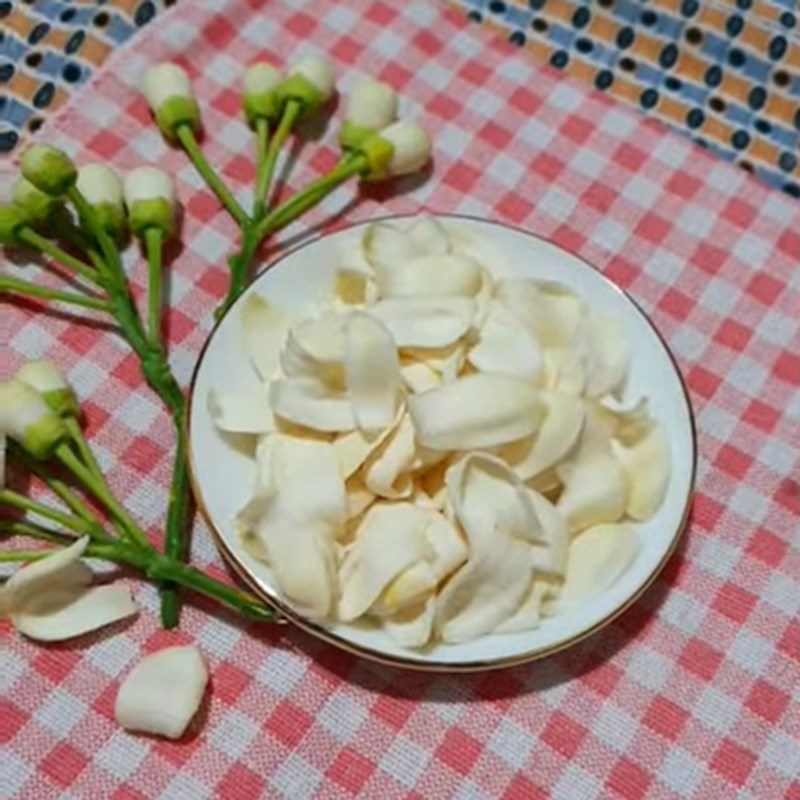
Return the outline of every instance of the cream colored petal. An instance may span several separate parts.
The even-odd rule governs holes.
[[[334,284],[333,297],[334,303],[338,302],[344,311],[351,307],[363,307],[369,300],[371,277],[364,273],[340,268],[336,273]]]
[[[570,531],[574,533],[598,524],[615,522],[621,518],[626,509],[628,494],[628,485],[625,473],[617,458],[612,454],[598,451],[590,453],[576,461],[566,477],[564,490],[556,506],[567,521]]]
[[[438,581],[437,577],[431,564],[426,561],[418,561],[407,568],[393,580],[376,600],[371,609],[372,613],[379,616],[390,616],[409,607],[415,606],[435,591]]]
[[[383,627],[392,639],[402,646],[410,648],[417,648],[425,646],[430,640],[432,634],[435,612],[435,597],[430,593],[425,600],[420,601],[417,605],[406,608],[392,616],[383,619]]]
[[[363,514],[378,498],[375,494],[368,489],[364,483],[360,475],[355,475],[347,481],[345,485],[346,491],[346,506],[347,520],[355,519]]]
[[[648,434],[652,428],[654,421],[651,415],[647,398],[641,397],[634,403],[626,405],[617,400],[612,394],[600,400],[600,408],[611,416],[613,429],[613,436],[627,447],[633,446]]]
[[[527,593],[519,607],[495,629],[495,633],[516,633],[535,629],[539,626],[541,619],[541,611],[542,601],[550,589],[549,584],[544,581],[534,579]]]
[[[615,454],[621,463],[627,477],[629,488],[626,509],[628,516],[639,521],[648,519],[656,512],[663,502],[669,482],[671,470],[671,458],[669,442],[663,426],[658,423],[654,423],[647,434],[632,446],[627,447],[617,442],[612,443]]]
[[[136,731],[177,739],[181,737],[198,710],[208,682],[208,670],[198,650],[192,646],[170,647],[148,655],[138,662],[123,680],[118,691],[115,704],[115,717],[119,725],[127,730]]]
[[[352,430],[356,426],[350,400],[346,395],[331,391],[323,384],[311,378],[289,378],[281,380],[272,381],[269,386],[269,404],[274,414],[295,423],[315,430],[332,432]]]
[[[406,498],[410,496],[413,488],[410,472],[417,456],[417,447],[414,430],[409,416],[405,413],[396,427],[366,459],[363,469],[363,476],[365,484],[372,492],[382,497],[393,499]]]
[[[451,244],[449,235],[443,225],[434,217],[427,215],[418,215],[408,229],[408,234],[420,252],[429,255],[442,255],[451,252]]]
[[[275,421],[269,403],[267,390],[263,389],[247,391],[225,392],[211,390],[208,395],[208,409],[214,423],[218,429],[228,432],[262,434],[275,430]]]
[[[362,241],[363,251],[367,262],[376,270],[390,270],[404,266],[407,262],[421,254],[420,249],[408,233],[386,222],[380,222],[369,226],[365,232]]]
[[[625,525],[604,524],[591,527],[574,538],[569,550],[566,577],[561,593],[552,610],[547,612],[562,611],[582,605],[599,596],[614,584],[639,554],[640,547],[635,530],[631,526]]]
[[[423,533],[427,520],[427,514],[409,503],[377,503],[368,510],[356,535],[355,541],[345,554],[340,570],[341,597],[339,605],[339,618],[344,621],[354,620],[367,611],[383,590],[394,578],[410,565],[425,558],[428,551],[428,545]]]
[[[470,258],[453,254],[435,256],[418,256],[405,262],[400,266],[389,268],[376,266],[376,281],[380,298],[450,295],[460,295],[473,296],[481,289],[482,273],[480,266]]]
[[[378,434],[368,435],[357,429],[339,435],[331,443],[338,458],[342,475],[345,480],[349,478],[360,469],[368,457],[390,433],[390,428]]]
[[[581,432],[585,421],[585,408],[581,399],[563,393],[543,392],[541,397],[546,407],[546,415],[539,431],[534,435],[497,449],[497,455],[507,462],[522,480],[526,481],[547,470],[561,460],[573,447]]]
[[[478,342],[468,351],[467,359],[477,370],[481,371],[506,374],[537,382],[541,376],[543,355],[540,346],[534,337],[505,306],[495,301],[489,307],[488,313],[478,335]]]
[[[347,390],[351,400],[353,416],[361,432],[375,433],[391,426],[396,417],[399,402],[400,370],[396,345],[390,332],[384,324],[370,315],[360,312],[354,312],[348,317],[345,328],[345,369]]]
[[[39,595],[32,597],[10,616],[15,628],[30,638],[42,641],[61,641],[73,638],[109,625],[139,613],[133,600],[128,586],[121,582],[114,583],[93,587],[67,586],[62,583],[51,588],[47,585],[42,586]]]
[[[533,563],[538,573],[545,573],[551,577],[562,577],[565,571],[570,538],[566,520],[559,510],[546,498],[532,489],[528,489],[528,498],[532,505],[540,526],[539,542],[533,545]]]
[[[543,357],[543,386],[548,390],[577,397],[582,396],[586,385],[586,369],[583,357],[575,350],[568,348],[549,348],[544,350]]]
[[[437,388],[409,398],[409,409],[419,443],[432,449],[449,450],[496,446],[528,436],[537,430],[544,415],[544,408],[537,390],[531,383],[509,376],[486,373],[480,373],[461,378]]]
[[[416,394],[429,390],[441,384],[441,378],[440,374],[427,364],[422,361],[407,359],[401,365],[400,370],[402,380],[407,389]]]
[[[562,348],[571,346],[586,313],[586,304],[568,288],[558,283],[532,280],[523,278],[509,278],[497,282],[495,296],[515,314],[535,335],[543,348]]]
[[[607,394],[620,392],[624,386],[628,373],[631,355],[623,324],[618,318],[607,315],[592,315],[585,321],[581,336],[587,369],[586,392],[590,397],[601,397]]]
[[[245,349],[252,364],[262,381],[267,382],[272,379],[279,365],[280,352],[290,328],[290,320],[284,313],[271,305],[261,296],[253,294],[245,302],[242,312],[242,327]]]
[[[318,317],[305,319],[291,329],[280,357],[281,368],[288,378],[313,378],[335,391],[343,390],[345,385],[344,374],[345,339],[344,328],[348,315],[330,312]]]
[[[475,301],[471,297],[442,295],[431,297],[422,296],[389,298],[379,301],[369,307],[369,313],[383,322],[391,333],[398,347],[435,348],[447,346],[457,341],[468,331],[475,317]]]

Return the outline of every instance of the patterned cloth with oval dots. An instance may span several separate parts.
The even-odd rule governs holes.
[[[529,0],[448,0],[474,20],[539,58],[691,136],[695,141],[795,197],[800,197],[800,14],[796,0]],[[176,0],[83,0],[80,4],[61,0],[0,0],[0,85],[0,157],[13,151],[28,133],[40,127],[46,115],[61,105],[74,88],[86,82],[108,53]]]
[[[15,150],[28,134],[39,129],[48,115],[62,105],[73,91],[87,82],[112,50],[128,40],[137,30],[149,22],[164,8],[174,4],[174,0],[9,0],[0,0],[0,159]]]
[[[601,0],[450,0],[474,21],[488,27],[538,58],[682,131],[699,143],[793,196],[800,198],[800,11],[796,0]]]

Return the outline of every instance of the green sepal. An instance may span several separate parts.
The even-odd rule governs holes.
[[[61,204],[58,198],[53,197],[43,192],[24,177],[20,177],[13,186],[12,197],[14,204],[22,208],[27,215],[30,224],[39,225],[50,221],[55,211]]]
[[[364,178],[368,180],[380,180],[388,175],[388,166],[394,152],[394,146],[388,141],[375,132],[362,141],[356,149],[366,158],[368,165]]]
[[[48,406],[52,410],[61,417],[68,416],[77,416],[79,412],[79,404],[75,395],[70,387],[59,388],[40,393],[42,398]]]
[[[282,104],[278,90],[272,90],[260,93],[249,93],[244,95],[243,100],[243,107],[246,118],[251,126],[255,125],[256,120],[263,118],[271,122],[276,121],[281,114]]]
[[[13,245],[19,243],[19,233],[21,229],[29,225],[30,221],[26,210],[19,206],[11,204],[0,204],[0,244],[8,244]]]
[[[201,123],[199,106],[193,97],[173,96],[162,103],[155,113],[155,118],[158,126],[164,136],[173,141],[177,139],[177,129],[184,124],[189,125],[196,134],[200,131]]]
[[[125,212],[122,206],[112,203],[99,203],[93,206],[100,226],[116,241],[118,242],[124,239],[127,228],[127,222]]]
[[[291,99],[299,101],[302,107],[302,112],[304,116],[312,112],[321,106],[325,100],[325,95],[304,76],[299,74],[294,74],[283,80],[277,90],[282,104]]]
[[[21,165],[21,170],[24,177],[37,188],[46,194],[54,197],[58,197],[64,194],[75,185],[78,176],[77,170],[71,160],[63,151],[48,145],[37,144],[28,148],[22,156]]]
[[[339,145],[342,150],[348,152],[360,150],[360,146],[364,141],[375,133],[375,129],[370,127],[357,125],[349,121],[345,121],[340,129],[339,138]]]
[[[48,414],[26,428],[20,444],[29,453],[38,460],[47,459],[55,449],[67,436],[67,430],[61,418],[54,414]]]
[[[155,198],[148,200],[140,200],[134,203],[128,210],[128,218],[131,230],[138,235],[143,234],[146,229],[154,227],[162,230],[166,238],[172,234],[174,227],[174,214],[172,205],[164,198]]]

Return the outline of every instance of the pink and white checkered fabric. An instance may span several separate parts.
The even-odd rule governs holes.
[[[242,66],[262,55],[281,63],[303,51],[327,52],[351,83],[358,70],[378,75],[403,91],[403,111],[424,120],[436,137],[433,177],[398,194],[379,187],[356,203],[352,188],[342,188],[283,241],[345,213],[348,220],[421,208],[484,215],[524,226],[595,263],[643,304],[671,345],[686,375],[697,415],[701,458],[692,523],[681,550],[643,600],[600,634],[547,661],[496,673],[457,678],[405,673],[358,661],[287,627],[246,626],[205,606],[187,609],[178,635],[159,630],[154,590],[136,586],[146,611],[130,626],[74,643],[40,648],[6,631],[2,665],[0,795],[23,798],[311,798],[644,798],[800,798],[800,583],[800,373],[798,303],[800,279],[800,205],[677,137],[554,73],[432,3],[209,0],[183,3],[117,55],[44,133],[83,162],[102,158],[124,169],[147,159],[174,172],[185,207],[183,246],[172,263],[170,334],[175,371],[186,382],[225,283],[224,259],[236,232],[180,153],[165,147],[133,85],[148,62],[174,56],[191,71],[204,111],[208,156],[242,192],[253,176],[251,137],[240,118],[236,85]],[[158,535],[164,512],[171,447],[170,425],[155,399],[141,384],[135,360],[112,334],[18,304],[4,307],[3,372],[31,356],[49,356],[66,368],[86,405],[89,431],[110,479],[131,510]],[[196,642],[210,661],[213,686],[200,728],[186,742],[168,743],[126,735],[113,722],[113,702],[119,679],[142,653],[174,642]],[[304,145],[291,183],[298,186],[335,162],[334,134]],[[224,576],[225,572],[207,531],[197,523],[193,558]]]

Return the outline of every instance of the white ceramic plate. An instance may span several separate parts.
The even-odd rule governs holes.
[[[251,495],[255,472],[254,460],[237,440],[216,431],[207,409],[207,396],[211,387],[233,389],[255,387],[259,384],[244,354],[240,322],[242,304],[251,293],[259,293],[297,318],[305,316],[313,304],[329,295],[342,248],[362,234],[365,223],[306,242],[281,258],[256,279],[212,333],[198,361],[191,389],[189,421],[190,465],[197,502],[225,556],[255,592],[279,608],[291,620],[313,634],[343,648],[369,658],[405,667],[457,671],[495,668],[532,660],[569,646],[603,626],[635,601],[660,571],[675,548],[687,518],[695,472],[695,440],[692,414],[687,393],[673,358],[651,322],[632,300],[600,273],[579,258],[531,234],[493,222],[463,217],[442,217],[443,222],[479,236],[492,257],[487,266],[495,273],[561,281],[592,305],[617,316],[624,323],[634,354],[625,398],[649,397],[653,413],[665,425],[672,448],[672,473],[665,501],[653,518],[636,526],[642,547],[636,561],[602,597],[571,613],[545,620],[537,630],[515,634],[489,635],[461,645],[436,645],[422,653],[400,647],[381,630],[354,624],[317,625],[303,618],[282,600],[268,569],[244,550],[234,532],[233,518]]]

